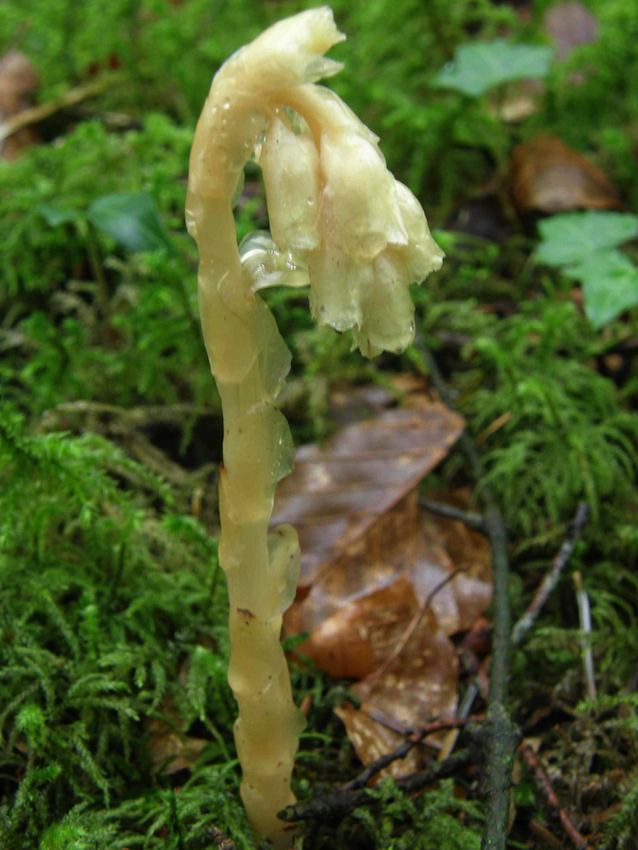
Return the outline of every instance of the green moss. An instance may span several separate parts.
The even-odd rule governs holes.
[[[121,850],[129,848],[192,850],[211,846],[213,827],[223,829],[241,849],[257,847],[238,800],[239,769],[232,756],[234,706],[224,677],[228,653],[224,582],[217,569],[216,544],[188,512],[195,479],[183,468],[188,445],[188,465],[199,466],[219,457],[217,407],[196,317],[196,250],[184,231],[183,208],[192,130],[213,73],[228,54],[277,17],[313,4],[152,0],[76,3],[66,0],[0,3],[0,42],[27,51],[41,74],[42,102],[117,65],[120,83],[39,128],[51,142],[34,147],[15,163],[0,162],[0,383],[4,404],[0,411],[0,849]],[[556,134],[607,169],[627,208],[637,205],[636,10],[624,0],[592,0],[601,38],[554,67],[536,113],[514,127],[496,118],[490,94],[473,100],[430,84],[461,43],[497,37],[507,25],[514,37],[540,43],[545,0],[523,26],[506,3],[399,0],[355,4],[338,1],[334,13],[350,40],[333,51],[349,70],[334,81],[338,91],[380,136],[389,166],[421,196],[433,226],[450,220],[463,229],[484,225],[502,241],[443,233],[448,257],[443,271],[414,292],[419,328],[435,350],[482,454],[488,482],[507,515],[514,567],[513,604],[522,613],[556,549],[579,500],[587,500],[592,516],[571,563],[580,570],[591,601],[598,702],[581,706],[580,636],[570,577],[566,575],[513,664],[516,717],[524,723],[537,705],[561,704],[561,740],[544,735],[544,743],[565,774],[560,797],[578,811],[579,746],[585,732],[605,767],[624,771],[605,805],[620,805],[600,839],[605,850],[629,849],[636,830],[636,705],[624,692],[635,674],[638,541],[634,501],[637,462],[635,310],[598,333],[587,324],[567,279],[534,265],[535,229],[517,219],[502,193],[483,206],[486,187],[507,186],[507,162],[514,144],[542,131]],[[314,825],[305,837],[306,848],[451,850],[477,846],[481,823],[473,784],[462,802],[448,781],[409,801],[388,781],[372,792],[374,801],[337,825]],[[387,381],[386,370],[423,368],[417,351],[365,365],[350,355],[348,338],[313,328],[303,293],[272,291],[266,295],[295,357],[287,399],[299,441],[330,434],[329,395],[336,382]],[[295,692],[313,697],[294,782],[300,799],[353,777],[359,766],[332,708],[344,698],[345,686],[310,668],[294,670]],[[153,198],[172,249],[133,254],[91,225],[84,214],[94,200],[114,192],[146,192]],[[170,435],[153,421],[143,430],[146,448],[161,448],[187,480],[172,487],[135,460],[125,412],[158,406],[170,413],[178,404],[207,410],[171,420]],[[149,721],[161,715],[179,733],[207,740],[191,770],[165,776],[153,762]],[[256,170],[251,167],[237,216],[239,236],[268,223]],[[462,454],[454,451],[437,474],[441,487],[471,484]],[[518,806],[536,818],[543,804],[529,782]],[[73,413],[59,405],[75,401],[104,404],[103,413]],[[530,844],[520,817],[514,827],[512,847]],[[74,215],[52,227],[42,206]],[[113,131],[113,113],[124,114],[131,129]],[[208,496],[215,476],[201,476]],[[91,430],[119,439],[119,447]]]

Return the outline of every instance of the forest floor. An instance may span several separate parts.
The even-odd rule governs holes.
[[[264,296],[292,353],[292,370],[280,399],[299,451],[296,471],[281,484],[274,517],[295,517],[303,547],[302,579],[284,627],[294,692],[306,719],[293,779],[298,806],[285,812],[307,850],[465,850],[469,848],[638,850],[638,98],[638,6],[622,0],[591,0],[587,3],[383,0],[358,5],[337,0],[334,17],[349,39],[332,52],[346,67],[329,84],[378,135],[389,168],[421,200],[434,236],[447,255],[442,270],[414,289],[417,338],[404,354],[363,360],[348,336],[313,324],[305,290],[266,289]],[[235,706],[226,678],[229,652],[226,585],[218,560],[217,470],[221,460],[222,418],[199,327],[196,247],[185,231],[184,208],[190,144],[212,75],[233,50],[305,3],[201,0],[5,1],[0,15],[0,850],[174,850],[266,848],[252,833],[239,800],[240,771],[232,742]],[[269,226],[260,169],[250,163],[236,209],[238,239]],[[313,484],[332,468],[327,497]]]

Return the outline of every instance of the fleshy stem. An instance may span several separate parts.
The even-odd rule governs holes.
[[[323,54],[342,39],[329,8],[321,6],[279,22],[230,57],[216,75],[196,131],[190,160],[187,224],[200,249],[199,300],[203,334],[222,403],[224,422],[223,467],[220,471],[220,561],[228,579],[231,649],[229,680],[240,708],[234,736],[243,771],[242,798],[253,827],[283,849],[292,841],[277,813],[294,801],[289,784],[302,719],[292,700],[286,662],[279,641],[283,613],[294,598],[300,558],[296,534],[290,525],[268,531],[277,481],[291,470],[294,453],[287,423],[274,404],[290,365],[290,356],[273,317],[256,291],[270,285],[310,286],[310,308],[316,319],[341,331],[352,328],[354,341],[365,356],[404,349],[414,335],[414,309],[408,288],[441,266],[443,255],[431,236],[419,201],[390,174],[373,135],[337,96],[313,83],[342,67]],[[238,251],[231,203],[247,160],[255,155],[263,169],[272,237],[255,234]]]
[[[280,643],[282,615],[293,595],[299,558],[295,532],[286,526],[269,536],[268,530],[276,482],[289,468],[291,448],[286,422],[273,403],[288,365],[288,352],[262,299],[253,294],[242,273],[231,210],[231,194],[209,208],[210,221],[197,224],[202,232],[216,232],[216,239],[201,242],[200,309],[211,362],[221,399],[224,419],[224,465],[220,472],[220,558],[228,580],[231,651],[229,678],[240,712],[234,729],[238,753],[243,768],[242,797],[252,823],[260,833],[273,837],[282,828],[274,813],[295,801],[289,785],[302,719],[293,702],[287,665]]]
[[[296,800],[289,786],[303,718],[293,701],[287,664],[280,642],[282,615],[294,598],[300,558],[296,531],[290,526],[281,526],[269,533],[276,483],[292,469],[294,450],[287,422],[274,403],[290,366],[290,354],[267,307],[255,291],[253,277],[242,267],[232,209],[234,192],[269,120],[292,91],[250,92],[238,87],[236,78],[216,80],[198,125],[191,155],[187,218],[190,231],[198,243],[200,261],[198,294],[203,334],[221,400],[224,423],[223,466],[220,470],[220,559],[228,583],[231,650],[228,679],[239,707],[234,736],[243,773],[241,796],[255,831],[268,837],[278,849],[291,845],[290,827],[277,818],[277,813]],[[295,103],[301,114],[304,105]]]

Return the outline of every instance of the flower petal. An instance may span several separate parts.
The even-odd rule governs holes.
[[[415,331],[414,318],[414,307],[409,290],[409,281],[407,269],[401,261],[387,254],[383,254],[375,260],[373,277],[366,286],[361,288],[359,295],[362,318],[359,327],[355,328],[353,334],[355,343],[364,355],[370,357],[375,356],[382,351],[398,352],[404,350],[413,340]]]
[[[444,254],[432,237],[427,222],[424,212],[418,200],[405,185],[395,180],[395,189],[402,220],[408,236],[408,245],[396,247],[396,251],[406,263],[410,282],[420,283],[430,272],[438,270],[442,264]]]
[[[386,167],[384,159],[377,147],[355,133],[323,133],[321,140],[320,160],[324,186],[321,214],[325,240],[333,242],[357,259],[374,259],[388,244],[407,245],[408,236],[401,217],[397,195],[394,188],[394,179]]]
[[[308,262],[310,281],[310,306],[312,314],[320,324],[329,325],[339,331],[343,331],[358,325],[361,319],[361,313],[359,305],[360,292],[370,284],[372,277],[372,268],[370,264],[359,263],[333,244],[324,244],[319,251],[314,252],[308,256]]]
[[[318,218],[319,214],[319,156],[311,136],[293,132],[284,121],[277,117],[271,122],[261,153],[260,160],[266,191],[271,233],[279,248],[291,250],[311,250],[319,244]]]

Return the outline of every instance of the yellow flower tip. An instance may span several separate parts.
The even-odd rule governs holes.
[[[335,45],[345,40],[346,36],[337,29],[331,8],[326,6],[311,9],[281,21],[276,24],[263,34],[269,37],[269,43],[276,43],[279,47],[288,46],[290,50],[300,54],[306,54],[311,64],[315,61],[322,59],[324,54]],[[314,81],[330,74],[322,73],[308,77],[308,81]],[[335,66],[334,74],[343,66],[331,60],[325,60]],[[260,40],[261,36],[253,43],[257,44]]]
[[[323,56],[331,47],[345,39],[345,35],[339,32],[335,24],[332,10],[328,7],[318,7],[298,14],[276,23],[239,51],[225,67],[240,65],[245,68],[250,67],[252,75],[256,78],[257,86],[265,73],[270,91],[277,86],[297,85],[306,82],[314,82],[321,78],[332,76],[341,70],[342,64]]]
[[[264,177],[272,237],[279,248],[309,273],[311,311],[318,322],[340,331],[353,330],[355,344],[369,358],[385,350],[396,352],[404,349],[414,337],[414,312],[408,288],[442,266],[443,252],[433,240],[421,205],[409,189],[393,177],[378,146],[377,139],[336,94],[313,84],[303,84],[296,89],[291,110],[278,108],[266,134],[259,159]]]

